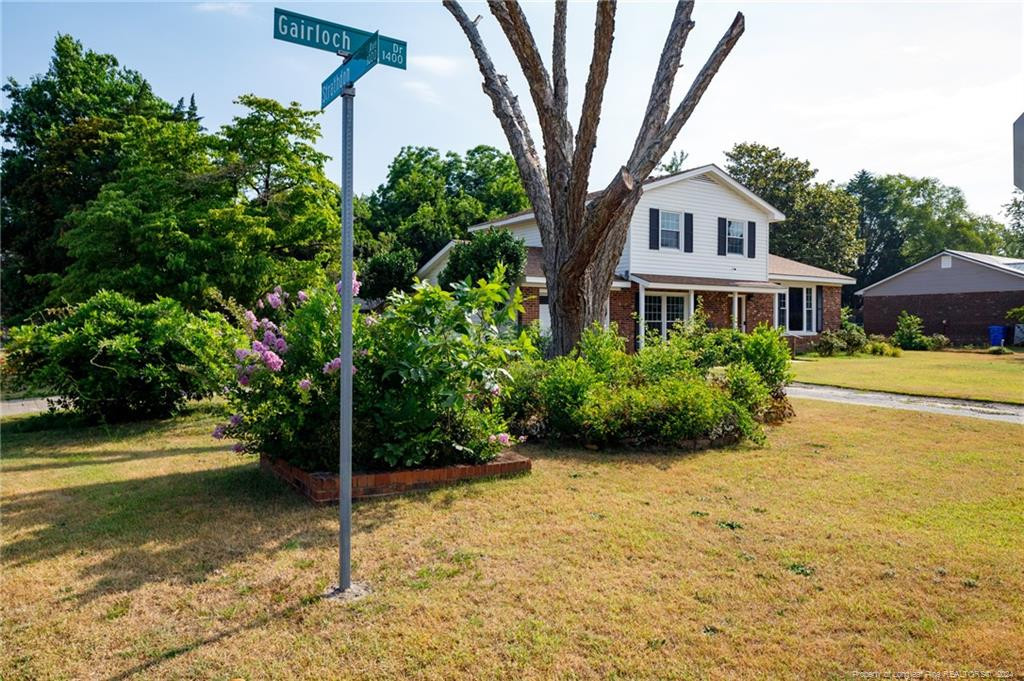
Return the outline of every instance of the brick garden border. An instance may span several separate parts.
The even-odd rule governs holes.
[[[496,477],[503,477],[527,473],[531,470],[532,463],[529,458],[510,452],[504,452],[492,461],[478,465],[457,465],[441,468],[403,470],[390,472],[353,474],[352,499],[362,499],[387,496],[430,489],[460,481]],[[338,475],[334,473],[304,471],[280,459],[274,459],[261,453],[259,467],[277,477],[317,505],[338,501],[339,485]]]

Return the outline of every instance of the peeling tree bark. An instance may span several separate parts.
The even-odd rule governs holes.
[[[575,137],[568,116],[568,81],[566,71],[567,0],[556,0],[551,75],[547,71],[528,22],[517,0],[488,0],[489,8],[508,40],[526,78],[540,124],[544,150],[543,165],[516,96],[508,86],[506,77],[497,72],[474,22],[470,20],[457,0],[442,0],[467,37],[483,78],[482,85],[509,143],[538,224],[544,250],[544,266],[552,324],[552,352],[558,356],[572,350],[588,323],[605,320],[605,309],[613,277],[627,237],[631,215],[642,193],[643,184],[664,156],[744,30],[744,16],[739,12],[676,108],[670,115],[670,98],[685,42],[694,24],[691,19],[693,0],[678,2],[660,58],[643,120],[629,159],[588,204],[587,190],[614,36],[616,1],[604,0],[597,4],[592,56],[579,124]]]

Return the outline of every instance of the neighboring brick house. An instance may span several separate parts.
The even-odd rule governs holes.
[[[769,226],[785,219],[783,214],[713,164],[646,181],[644,192],[632,216],[629,235],[618,265],[608,301],[608,318],[619,326],[631,349],[644,343],[639,324],[664,335],[677,319],[688,319],[699,303],[714,326],[750,330],[763,321],[784,328],[794,350],[806,349],[822,330],[839,327],[841,285],[855,283],[853,278],[769,254]],[[545,287],[541,239],[531,211],[525,211],[471,227],[470,232],[496,227],[506,227],[525,241],[528,256],[521,288],[526,298],[523,323],[538,321],[543,329],[550,323]],[[435,281],[446,263],[451,242],[419,270],[418,277]]]
[[[904,310],[922,318],[925,334],[942,333],[958,344],[988,344],[988,326],[1007,324],[1006,314],[1010,309],[1024,305],[1024,258],[1011,258],[953,250],[945,250],[855,293],[863,297],[863,314],[865,330],[870,333],[891,334],[895,328],[897,315]]]

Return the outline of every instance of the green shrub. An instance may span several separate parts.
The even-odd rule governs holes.
[[[768,405],[771,399],[771,394],[758,372],[752,365],[745,361],[730,365],[725,368],[725,385],[732,399],[737,403],[745,408],[754,416],[759,416]]]
[[[890,339],[891,343],[904,350],[928,350],[928,342],[922,331],[923,325],[921,318],[904,311],[898,315],[896,328]]]
[[[891,357],[897,357],[901,355],[901,349],[884,341],[870,341],[865,347],[865,352],[873,355]]]
[[[446,291],[453,283],[468,280],[474,282],[489,275],[498,264],[502,263],[506,270],[506,279],[510,281],[518,281],[525,266],[527,254],[526,247],[521,238],[514,236],[510,230],[490,228],[473,234],[471,239],[456,243],[450,251],[447,264],[440,274],[439,283]]]
[[[749,413],[719,389],[702,380],[689,378],[668,379],[651,385],[616,388],[603,385],[595,387],[588,393],[580,411],[579,434],[586,441],[600,444],[657,445],[675,445],[683,441],[699,438],[713,438],[730,434],[758,437],[759,430]]]
[[[1024,324],[1024,305],[1010,309],[1006,314],[1006,320],[1016,324]]]
[[[863,351],[868,342],[868,339],[863,329],[859,326],[850,322],[846,322],[839,331],[839,335],[845,347],[844,350],[848,355],[855,355]]]
[[[869,342],[888,342],[888,338],[883,334],[870,334],[868,337]]]
[[[759,324],[754,330],[743,337],[743,359],[751,365],[759,375],[773,397],[782,397],[786,386],[792,379],[789,347],[783,336],[783,331],[768,324]]]
[[[668,378],[690,377],[697,378],[703,376],[703,371],[697,367],[697,352],[691,348],[685,335],[673,332],[666,341],[659,336],[653,337],[634,355],[634,363],[638,380],[651,383]]]
[[[1008,348],[1004,346],[990,346],[987,351],[988,354],[999,355],[1003,355],[1012,354],[1013,351]]]
[[[392,293],[382,313],[372,316],[355,315],[354,326],[353,464],[358,469],[367,470],[479,462],[493,458],[510,439],[498,402],[510,376],[504,367],[533,352],[525,335],[510,337],[507,333],[521,307],[520,294],[510,295],[500,267],[490,280],[471,285],[456,283],[451,292],[421,281],[411,293]],[[214,434],[241,439],[240,448],[281,458],[305,470],[336,470],[338,463],[338,400],[340,360],[337,356],[339,316],[338,296],[334,290],[301,292],[289,297],[279,289],[267,296],[266,317],[258,320],[253,310],[243,312],[251,347],[238,348],[237,380],[228,394],[236,415]]]
[[[510,429],[517,435],[538,435],[544,433],[543,399],[541,385],[548,372],[549,363],[542,360],[525,360],[514,363],[508,367],[509,381],[500,399],[504,415],[508,420]]]
[[[57,318],[39,325],[29,325],[13,328],[6,346],[8,367],[20,387],[51,392],[59,396],[58,405],[86,416],[112,422],[171,416],[189,400],[209,396],[231,377],[230,349],[241,336],[219,315],[213,313],[191,314],[173,299],[161,298],[145,305],[116,292],[102,291],[82,303],[62,310]]]
[[[818,339],[813,346],[813,350],[819,355],[823,357],[830,357],[847,349],[845,342],[839,333],[831,330],[825,330],[820,334]]]
[[[629,382],[633,374],[633,361],[625,351],[625,338],[618,333],[618,326],[612,322],[607,329],[595,321],[591,326],[586,329],[576,347],[576,354],[594,370],[604,382],[611,384],[623,384]]]
[[[580,421],[580,410],[590,390],[601,383],[599,375],[583,358],[564,356],[548,361],[547,373],[540,382],[541,399],[540,404],[547,430],[552,436],[570,439],[577,435]]]
[[[936,351],[940,351],[948,348],[951,344],[950,338],[942,334],[937,333],[927,337],[927,345],[929,350]]]

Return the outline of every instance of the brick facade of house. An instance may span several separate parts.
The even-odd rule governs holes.
[[[1024,291],[991,291],[989,292],[929,294],[923,295],[865,295],[863,305],[864,327],[867,332],[889,335],[895,330],[897,316],[904,310],[921,318],[925,334],[941,333],[949,337],[954,344],[988,344],[988,326],[1007,324],[1006,311],[1024,304]]]
[[[619,332],[627,338],[626,348],[631,352],[635,349],[638,325],[636,313],[637,307],[638,286],[634,282],[630,289],[612,289],[609,301],[610,320],[618,325]],[[725,291],[701,291],[696,292],[698,304],[702,305],[711,325],[716,328],[726,328],[732,326],[732,298],[730,293]],[[768,293],[746,294],[746,331],[752,330],[760,323],[774,324],[775,295]],[[824,286],[824,310],[823,321],[825,329],[834,330],[840,327],[841,288],[837,286]],[[520,322],[525,325],[539,320],[539,287],[522,287],[525,312],[520,314]],[[818,338],[818,334],[804,336],[786,336],[793,353],[808,351]]]

